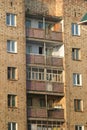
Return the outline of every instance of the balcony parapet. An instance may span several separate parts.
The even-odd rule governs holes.
[[[42,92],[48,92],[52,93],[50,92],[55,93],[64,93],[64,84],[63,83],[59,83],[55,82],[51,83],[42,81],[34,81],[30,80],[32,81],[28,80],[30,81],[27,80],[27,91],[31,91]]]
[[[50,40],[55,41],[61,41],[62,43],[63,39],[62,36],[62,32],[48,31],[47,35],[45,31],[46,30],[35,28],[26,28],[26,37],[29,38],[41,39],[45,40],[49,40],[52,41]]]
[[[37,55],[31,54],[27,54],[26,57],[26,63],[29,64],[36,64],[45,65],[45,59],[46,61],[46,65],[49,66],[56,66],[59,67],[57,66],[63,67],[63,58],[50,56],[46,56],[46,60],[44,55]]]
[[[53,110],[48,110],[48,118],[63,119],[64,119],[64,109],[51,109]]]
[[[33,108],[28,108],[28,117],[37,118],[47,118],[47,110],[44,108],[35,108],[37,109]]]
[[[48,118],[53,119],[61,119],[59,120],[64,119],[64,109],[56,109],[48,110],[45,108],[28,108],[28,112],[27,116],[30,118],[44,118],[48,119],[46,118],[50,119]]]

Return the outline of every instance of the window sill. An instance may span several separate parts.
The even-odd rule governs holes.
[[[8,79],[8,81],[17,81],[19,79]]]
[[[6,53],[17,54],[17,52],[6,51],[8,52]]]
[[[16,28],[18,26],[14,25],[10,25],[6,24],[7,27],[15,27]]]
[[[75,112],[84,112],[81,110],[75,110]]]
[[[83,61],[80,59],[71,59],[74,61]]]
[[[15,107],[13,107],[9,106],[8,109],[17,109],[16,105]]]
[[[73,87],[82,87],[82,85],[73,85]]]

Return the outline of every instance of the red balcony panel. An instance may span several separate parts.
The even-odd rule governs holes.
[[[64,40],[62,38],[62,32],[59,32],[49,31],[46,35],[45,32],[43,29],[33,28],[26,28],[26,36],[30,38],[36,38],[49,40],[60,41]]]
[[[52,65],[55,66],[63,66],[63,58],[53,57],[52,58]]]
[[[63,58],[54,57],[50,56],[48,56],[47,55],[46,60],[47,65],[56,66],[63,66]]]
[[[27,90],[30,91],[37,91],[50,92],[63,93],[64,93],[64,84],[63,83],[59,83],[55,82],[56,83],[50,83],[50,84],[43,81],[27,81]]]
[[[64,109],[55,109],[51,110],[48,110],[48,118],[63,119],[64,119]]]
[[[26,60],[27,64],[42,64],[43,66],[44,62],[44,56],[40,55],[35,55],[29,54],[31,55],[27,54],[26,56]]]
[[[46,39],[51,40],[58,41],[62,41],[62,32],[57,32],[51,31],[46,35]]]
[[[41,81],[27,81],[27,90],[36,91],[45,91],[45,82]]]
[[[34,28],[26,28],[26,36],[30,38],[37,38],[44,39],[45,34],[44,31],[45,30]]]
[[[28,117],[37,118],[37,117],[40,118],[46,118],[47,116],[47,110],[44,108],[35,108],[37,109],[33,108],[28,108]]]
[[[27,64],[32,63],[30,64],[34,64],[34,55],[28,55],[27,53],[26,58],[26,60]]]
[[[64,84],[62,83],[53,83],[53,92],[65,93],[64,92]]]

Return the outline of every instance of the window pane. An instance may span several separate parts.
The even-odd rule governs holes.
[[[12,106],[15,106],[15,97],[16,96],[12,95]]]
[[[43,22],[39,22],[38,27],[42,29],[43,29]]]
[[[11,42],[12,46],[12,51],[15,52],[15,45],[14,41]]]
[[[7,14],[6,17],[6,22],[9,26],[10,22],[10,14]]]
[[[10,41],[8,39],[7,44],[7,51],[10,51]]]
[[[74,24],[72,22],[72,33],[74,36]]]
[[[11,77],[11,69],[12,68],[8,67],[8,79],[12,78]]]
[[[8,130],[11,130],[11,123],[8,123]]]
[[[16,72],[15,68],[12,68],[12,79],[15,79],[15,70]]]
[[[11,97],[12,96],[8,95],[8,105],[10,108],[11,104]]]
[[[13,14],[11,14],[11,25],[15,25],[15,15]]]
[[[12,130],[16,130],[16,123],[12,123]]]

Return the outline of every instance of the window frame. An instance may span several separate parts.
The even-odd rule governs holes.
[[[72,59],[77,61],[80,60],[81,60],[81,52],[80,48],[72,48]]]
[[[8,67],[7,70],[7,76],[8,80],[17,80],[18,78],[18,76],[17,67]]]
[[[73,85],[76,86],[82,86],[82,74],[77,73],[73,73]]]
[[[7,52],[10,53],[17,53],[17,42],[13,40],[7,40]]]
[[[15,28],[16,24],[16,14],[8,13],[6,15],[6,22],[7,26],[14,26]]]
[[[74,99],[74,108],[75,112],[82,112],[83,110],[83,100],[81,99]]]
[[[75,130],[80,130],[84,130],[84,126],[82,125],[75,125]],[[80,128],[81,128],[82,129],[80,129]]]
[[[73,23],[71,24],[72,28],[72,35],[75,36],[80,36],[80,25],[77,24],[77,23]]]
[[[17,107],[17,95],[8,94],[8,107],[12,107],[13,108]]]
[[[8,130],[17,130],[17,126],[18,127],[16,122],[8,122]],[[14,129],[14,127],[15,127],[15,128]]]

